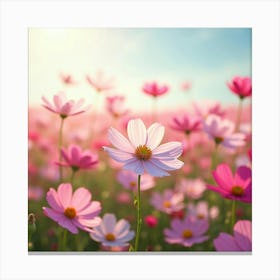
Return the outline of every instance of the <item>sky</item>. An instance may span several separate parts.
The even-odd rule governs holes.
[[[247,28],[83,28],[74,29],[38,28],[30,28],[29,33],[29,102],[30,106],[41,104],[41,97],[44,96],[51,99],[54,94],[63,91],[74,99],[84,98],[91,103],[95,102],[96,94],[85,79],[86,75],[94,76],[97,71],[103,71],[107,76],[115,78],[116,90],[110,94],[120,94],[126,96],[127,104],[131,109],[140,110],[152,102],[150,97],[141,92],[143,83],[156,80],[157,82],[170,85],[170,92],[159,98],[158,105],[162,110],[190,102],[218,101],[224,104],[236,104],[236,97],[228,89],[226,83],[235,76],[251,76],[251,29]],[[75,87],[65,87],[59,78],[60,73],[71,74],[78,83]],[[191,91],[183,92],[180,88],[180,84],[186,80],[192,83]]]

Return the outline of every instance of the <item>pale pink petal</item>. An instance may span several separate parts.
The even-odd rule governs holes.
[[[252,225],[251,221],[243,220],[241,220],[236,223],[234,227],[234,235],[236,242],[243,252],[244,251],[252,251]]]
[[[100,225],[101,223],[101,219],[100,217],[96,217],[92,219],[85,219],[78,217],[78,218],[73,220],[73,222],[77,227],[82,228],[87,227],[92,228]]]
[[[184,164],[182,161],[176,159],[167,161],[161,160],[154,158],[156,159],[151,159],[150,161],[155,165],[161,169],[169,171],[180,169]]]
[[[182,154],[183,150],[183,146],[181,142],[169,142],[159,146],[153,150],[153,157],[165,160],[168,160],[173,159],[178,157]]]
[[[134,159],[130,161],[127,161],[123,167],[123,169],[128,170],[130,170],[136,173],[137,174],[142,175],[144,173],[144,169],[142,161],[135,159]]]
[[[239,247],[237,245],[233,237],[230,235],[226,233],[220,233],[218,237],[213,241],[216,251],[241,251]]]
[[[63,213],[54,211],[53,209],[47,207],[43,207],[43,213],[47,216],[53,220],[57,222],[60,220],[65,217]]]
[[[143,165],[145,170],[146,170],[146,172],[153,176],[157,177],[161,177],[168,176],[171,175],[165,171],[157,166],[151,161],[143,161]]]
[[[129,230],[130,226],[130,225],[126,220],[122,219],[118,221],[116,225],[114,230],[114,234],[120,238],[122,237],[123,233],[127,232]]]
[[[145,126],[142,120],[140,119],[133,119],[135,120],[130,120],[128,123],[127,130],[129,139],[133,146],[136,148],[141,145],[145,145],[146,144],[147,136],[147,131]]]
[[[57,191],[59,199],[63,207],[66,208],[70,205],[72,197],[72,185],[69,183],[64,183],[60,184]]]
[[[88,189],[87,189],[83,187],[79,187],[74,193],[72,198],[71,205],[72,206],[77,210],[75,211],[79,211],[83,209],[88,205],[91,200],[92,195],[91,194]]]
[[[153,150],[159,145],[163,138],[165,130],[164,126],[158,123],[155,123],[149,127],[147,131],[148,137],[147,136],[147,141],[146,145],[152,150]]]
[[[60,202],[57,192],[52,188],[48,191],[48,192],[46,196],[46,199],[48,203],[52,208],[58,212],[63,212],[64,210],[64,209]]]
[[[98,201],[92,201],[90,204],[81,210],[77,213],[81,218],[86,219],[94,218],[96,216],[100,214],[101,210],[101,203]]]
[[[74,234],[78,234],[78,229],[73,223],[71,220],[65,217],[60,220],[58,222],[59,225],[69,230],[70,232]]]
[[[127,152],[119,150],[112,148],[107,147],[103,147],[104,151],[108,152],[111,158],[119,162],[125,162],[129,160],[134,159],[134,154]]]
[[[106,233],[113,233],[115,225],[116,225],[116,218],[114,214],[105,214],[103,218],[101,227],[103,227],[103,232]]]
[[[108,137],[112,145],[121,150],[122,151],[129,153],[134,153],[135,151],[130,142],[119,132],[115,129],[111,127],[108,132]]]

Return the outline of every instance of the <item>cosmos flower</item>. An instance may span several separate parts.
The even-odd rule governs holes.
[[[193,105],[196,113],[200,118],[205,119],[207,116],[212,114],[221,117],[221,118],[225,116],[226,112],[224,109],[223,110],[220,103],[208,104],[209,105],[204,104],[203,106],[199,104],[199,105],[195,103]]]
[[[218,237],[214,240],[214,244],[216,251],[252,251],[252,226],[251,221],[247,220],[240,220],[234,225],[233,236],[227,233],[221,232]]]
[[[205,183],[200,179],[189,179],[181,178],[177,183],[175,187],[175,189],[179,192],[181,192],[191,199],[199,199],[202,195],[206,189]]]
[[[94,77],[90,77],[88,74],[86,77],[86,79],[88,82],[98,93],[110,90],[114,87],[114,81],[112,77],[108,78],[109,77],[105,77],[105,75],[102,71],[98,71]]]
[[[134,172],[127,170],[120,170],[117,175],[117,179],[119,183],[123,185],[124,188],[135,191],[137,190],[137,174],[134,173]],[[154,177],[148,174],[144,174],[141,176],[140,189],[142,191],[144,191],[152,188],[155,186],[155,182]]]
[[[82,187],[78,188],[73,194],[72,191],[72,185],[69,183],[63,183],[59,185],[57,191],[51,187],[47,194],[46,199],[51,208],[47,207],[43,207],[43,211],[46,216],[55,221],[61,226],[69,231],[74,234],[78,234],[78,228],[85,231],[90,232],[92,231],[92,228],[100,224],[101,220],[98,216],[101,211],[101,206],[100,202],[96,201],[91,201],[92,197],[91,193],[86,188]]]
[[[43,96],[42,99],[44,103],[42,106],[51,111],[57,114],[62,118],[67,118],[65,117],[77,115],[82,113],[89,109],[90,106],[82,107],[85,99],[81,99],[77,102],[73,100],[68,100],[65,94],[61,92],[53,97],[53,104],[51,103]]]
[[[182,83],[180,87],[182,91],[186,91],[185,92],[190,90],[192,86],[191,82],[187,81],[186,81]]]
[[[158,223],[158,219],[154,216],[152,215],[147,215],[144,219],[145,224],[149,227],[152,228],[156,227]]]
[[[201,243],[209,239],[209,237],[204,235],[205,233],[208,229],[209,225],[207,221],[207,220],[192,219],[191,217],[186,217],[186,218],[182,220],[178,219],[173,219],[171,222],[171,228],[168,228],[164,229],[165,241],[170,244],[180,244],[186,247],[190,247],[195,244],[197,243]]]
[[[71,145],[67,148],[69,149],[62,148],[61,151],[62,156],[64,160],[64,162],[57,162],[58,165],[72,168],[72,170],[77,171],[80,169],[89,169],[95,166],[98,162],[98,156],[94,154],[93,155],[90,151],[86,151],[82,152],[80,147],[76,145]]]
[[[153,207],[154,207],[158,210],[164,212],[168,214],[173,214],[171,213],[176,212],[184,208],[184,202],[183,204],[184,199],[184,195],[181,193],[176,193],[172,190],[171,189],[167,189],[161,194],[155,191],[152,195],[151,201],[150,201]]]
[[[186,133],[188,135],[192,132],[200,131],[201,127],[201,120],[196,117],[190,115],[186,113],[182,114],[184,115],[174,116],[170,125],[170,126],[172,129]]]
[[[169,91],[169,87],[166,85],[160,85],[156,82],[152,82],[148,83],[145,83],[143,87],[142,86],[142,91],[145,93],[154,97],[157,97],[165,94]]]
[[[154,123],[147,129],[141,119],[134,119],[129,121],[127,130],[129,141],[119,132],[115,129],[110,127],[108,137],[110,141],[116,148],[104,147],[104,150],[115,160],[124,164],[123,169],[130,170],[141,176],[145,171],[151,175],[157,177],[161,177],[170,175],[167,171],[177,170],[183,166],[183,162],[177,159],[182,153],[182,143],[178,142],[170,142],[160,145],[161,142],[164,135],[165,127],[158,123]]]
[[[242,133],[236,133],[234,132],[235,128],[234,124],[230,121],[226,119],[221,119],[219,116],[215,115],[210,115],[204,120],[203,125],[203,130],[207,133],[209,137],[213,139],[217,145],[221,145],[227,148],[232,149],[246,145],[245,144],[245,135]]]
[[[126,115],[129,111],[129,110],[125,108],[125,97],[123,96],[116,95],[114,96],[110,96],[106,98],[106,108],[107,110],[113,117],[118,118]]]
[[[208,220],[209,218],[213,219],[217,218],[217,217],[219,213],[219,209],[215,206],[209,207],[208,203],[205,201],[199,201],[196,205],[192,203],[188,203],[187,208],[187,216],[189,216],[198,219],[204,219]]]
[[[249,77],[245,77],[235,76],[231,81],[227,83],[228,86],[231,91],[242,99],[246,97],[250,97],[252,94],[252,87],[251,78]]]
[[[207,185],[208,189],[218,193],[223,197],[227,199],[233,200],[237,200],[242,201],[247,203],[251,203],[252,197],[252,182],[251,169],[245,166],[239,166],[234,176],[230,168],[227,164],[220,164],[213,173],[213,176],[218,186]]]
[[[72,76],[68,74],[60,73],[60,78],[65,85],[74,85],[78,83],[73,79],[73,77]]]
[[[124,247],[128,245],[128,241],[132,240],[135,234],[134,231],[130,231],[130,226],[129,222],[124,219],[122,219],[117,222],[116,218],[114,214],[105,214],[102,219],[100,225],[94,228],[94,232],[90,232],[90,237],[94,240],[98,242],[101,242],[103,246],[116,247]]]

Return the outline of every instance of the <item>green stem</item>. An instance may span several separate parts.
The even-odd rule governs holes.
[[[236,215],[236,200],[233,200],[232,203],[231,218],[231,228],[233,231],[234,223],[235,225]]]
[[[238,131],[239,129],[240,123],[242,112],[242,104],[243,98],[240,98],[239,100],[239,104],[238,109],[236,122],[235,131]]]
[[[66,251],[67,239],[67,234],[68,230],[67,229],[63,229],[61,233],[61,235],[59,243],[60,251]]]
[[[216,168],[218,156],[218,150],[219,144],[215,143],[214,153],[213,151],[212,159],[211,170],[214,170]]]
[[[73,188],[74,188],[74,179],[76,172],[77,171],[72,169],[72,172],[70,181]]]
[[[141,204],[140,187],[141,175],[138,175],[138,188],[137,205],[137,228],[135,241],[135,245],[134,250],[137,251],[138,251],[139,239],[142,222],[141,211]]]
[[[59,142],[58,146],[59,152],[59,162],[63,161],[62,160],[62,155],[61,150],[63,143],[63,129],[64,119],[66,118],[62,117],[61,118],[61,122],[59,132]],[[62,181],[63,174],[62,173],[62,166],[59,166],[60,181]]]

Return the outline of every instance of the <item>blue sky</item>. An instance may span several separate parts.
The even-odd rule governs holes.
[[[45,95],[50,98],[59,91],[64,89],[58,77],[60,72],[72,74],[80,83],[77,87],[67,90],[71,96],[82,97],[92,102],[94,94],[84,78],[86,74],[94,75],[99,69],[115,77],[117,87],[116,92],[127,96],[129,106],[136,109],[150,101],[150,97],[141,94],[141,86],[146,81],[156,80],[170,85],[171,91],[159,101],[161,108],[166,108],[184,103],[186,99],[197,100],[216,100],[225,104],[236,103],[236,98],[227,90],[226,82],[236,75],[245,76],[251,76],[251,29],[245,28],[138,28],[124,29],[118,28],[90,29],[30,29],[29,34],[29,98],[30,104],[40,104],[41,95]],[[182,93],[179,86],[184,80],[192,81],[193,87],[189,93]]]

